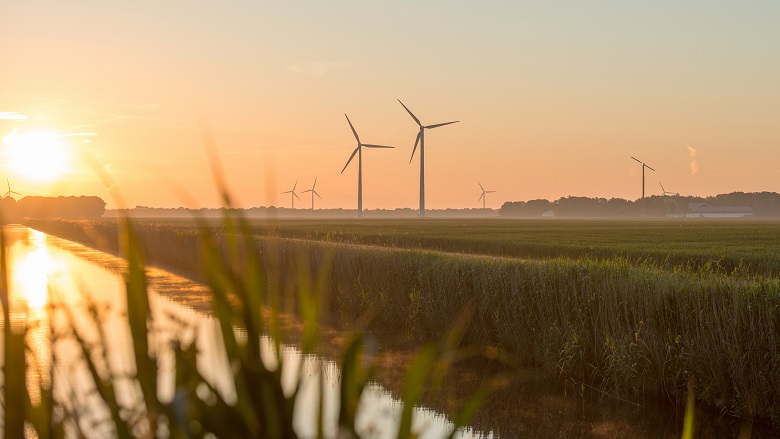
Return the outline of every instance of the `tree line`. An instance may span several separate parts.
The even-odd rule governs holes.
[[[780,194],[773,192],[756,192],[750,193],[734,192],[705,197],[689,196],[659,196],[655,195],[633,201],[620,198],[597,198],[570,196],[553,201],[538,199],[526,201],[505,202],[499,210],[499,215],[507,217],[540,217],[546,212],[552,211],[556,217],[634,217],[641,216],[664,217],[668,214],[682,214],[687,212],[689,203],[706,203],[714,207],[735,206],[752,208],[755,216],[768,217],[780,217]]]
[[[0,198],[0,214],[4,222],[14,222],[24,217],[43,218],[88,218],[101,217],[105,211],[106,202],[97,196],[60,196],[56,197],[28,196],[18,201],[11,197]]]

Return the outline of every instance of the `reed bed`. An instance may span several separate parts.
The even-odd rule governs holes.
[[[757,274],[749,276],[731,275],[715,270],[682,264],[663,268],[652,262],[639,263],[625,259],[554,258],[534,260],[453,254],[433,251],[363,246],[255,236],[252,244],[262,257],[269,280],[292,292],[296,283],[296,267],[303,258],[313,274],[329,265],[327,308],[333,318],[352,323],[363,315],[372,315],[371,330],[405,333],[407,337],[425,342],[445,336],[451,323],[464,308],[471,307],[475,312],[464,336],[466,341],[508,352],[519,362],[534,365],[594,386],[614,396],[643,394],[682,403],[688,393],[688,382],[695,382],[697,401],[725,412],[761,419],[780,426],[780,282],[774,277]],[[150,261],[194,274],[200,265],[197,233],[189,227],[172,228],[164,223],[138,223],[137,235]],[[29,227],[110,250],[116,250],[116,224],[111,221],[29,221]]]
[[[291,390],[284,390],[282,347],[278,296],[281,291],[276,282],[262,282],[266,275],[247,229],[229,216],[225,220],[226,233],[219,237],[202,228],[194,243],[184,240],[160,242],[162,249],[171,244],[191,243],[186,249],[199,249],[200,271],[210,291],[221,350],[209,363],[220,362],[227,366],[227,386],[220,386],[200,373],[198,348],[185,320],[169,322],[181,326],[167,336],[151,309],[143,248],[154,248],[147,239],[160,237],[154,231],[138,234],[126,220],[112,227],[81,228],[82,236],[76,232],[83,223],[48,223],[49,228],[59,226],[63,236],[81,240],[114,251],[119,250],[128,263],[124,273],[125,293],[115,300],[125,302],[123,316],[109,316],[90,300],[70,302],[49,298],[47,329],[51,348],[42,364],[28,338],[30,323],[20,324],[16,315],[29,311],[26,307],[10,304],[5,236],[0,230],[0,297],[3,349],[0,390],[2,402],[0,436],[12,438],[116,437],[121,438],[296,438],[295,409],[305,375],[319,369],[321,387],[327,366],[315,356],[311,364],[300,360]],[[377,369],[366,335],[356,332],[346,343],[341,357],[338,396],[338,418],[335,431],[325,432],[325,391],[320,388],[314,416],[307,420],[316,432],[315,437],[357,438],[375,436],[374,426],[359,428],[356,422],[361,396]],[[398,439],[409,439],[419,434],[412,424],[413,412],[433,382],[445,380],[451,365],[464,356],[459,344],[468,314],[463,314],[447,336],[420,349],[407,369],[401,392],[400,421],[393,431]],[[284,291],[296,296],[302,319],[301,349],[304,356],[317,355],[320,306],[327,266],[311,276],[301,264],[293,268],[296,285]],[[490,379],[451,413],[453,428],[443,434],[452,439],[466,426],[487,395],[500,383]],[[109,359],[126,347],[113,347],[106,337],[106,323],[113,318],[123,319],[129,330],[131,352],[128,371]],[[260,341],[269,335],[275,360],[267,364]],[[53,346],[66,343],[76,358],[65,361]],[[160,382],[163,369],[173,374],[173,382]],[[74,369],[83,369],[84,375],[74,378]],[[35,374],[49,379],[29,380]],[[55,393],[54,374],[59,384]]]

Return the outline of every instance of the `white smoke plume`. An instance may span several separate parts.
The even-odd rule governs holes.
[[[687,146],[691,160],[690,166],[691,176],[695,175],[697,174],[699,170],[698,165],[696,159],[697,150],[689,145],[687,145]]]

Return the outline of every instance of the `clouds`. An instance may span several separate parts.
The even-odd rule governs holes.
[[[9,120],[14,121],[27,120],[28,116],[27,115],[15,112],[0,112],[0,120]]]
[[[689,145],[686,145],[688,149],[690,158],[691,158],[690,167],[691,176],[693,176],[697,174],[699,170],[699,169],[696,158],[697,152],[697,150]]]

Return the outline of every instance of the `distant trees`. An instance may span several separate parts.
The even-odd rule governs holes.
[[[17,201],[10,197],[3,198],[0,202],[0,214],[6,223],[16,221],[24,217],[47,218],[88,218],[101,217],[105,211],[106,202],[96,196],[63,196],[53,197],[29,196]]]
[[[553,210],[556,217],[638,217],[643,215],[651,217],[664,217],[668,214],[687,212],[689,203],[706,203],[713,206],[738,206],[749,207],[753,209],[755,216],[772,217],[780,217],[780,194],[773,192],[760,192],[752,193],[735,192],[707,197],[681,196],[651,196],[634,201],[618,198],[563,197],[555,201],[539,200],[508,202],[503,204],[499,211],[499,215],[507,217],[540,217],[545,211]]]

